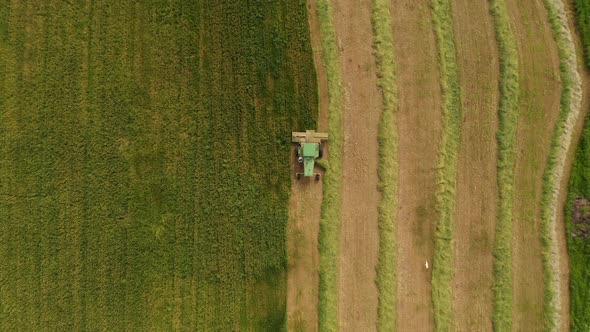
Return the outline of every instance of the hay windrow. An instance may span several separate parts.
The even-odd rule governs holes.
[[[561,323],[560,311],[562,306],[560,292],[560,259],[558,251],[556,228],[560,187],[563,178],[566,159],[571,142],[575,124],[576,124],[581,110],[582,86],[581,78],[579,73],[575,45],[568,23],[568,19],[562,0],[545,0],[545,5],[548,11],[550,24],[558,47],[562,84],[561,111],[554,130],[550,152],[546,168],[544,173],[541,218],[541,239],[545,287],[544,304],[544,324],[546,330],[555,331],[559,330]]]

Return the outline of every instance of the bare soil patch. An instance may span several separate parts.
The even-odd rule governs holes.
[[[507,0],[508,12],[512,22],[519,51],[521,99],[521,111],[517,136],[517,150],[515,174],[515,188],[513,220],[513,330],[543,330],[543,308],[544,284],[539,230],[540,216],[540,204],[542,189],[542,179],[555,123],[560,107],[561,85],[559,81],[559,62],[556,46],[548,22],[548,16],[542,0],[525,1]]]
[[[378,253],[379,248],[378,207],[380,196],[378,189],[378,128],[382,107],[382,97],[377,85],[376,64],[373,52],[373,40],[371,20],[371,1],[338,0],[333,2],[334,10],[334,20],[339,47],[344,93],[344,107],[343,111],[344,129],[343,180],[340,240],[339,283],[339,326],[342,331],[370,331],[376,328],[378,292],[375,282]]]
[[[290,217],[288,229],[288,241],[289,265],[287,295],[288,324],[289,330],[298,331],[317,331],[318,285],[319,258],[318,253],[318,237],[322,197],[322,184],[311,179],[302,179],[299,181],[293,180],[290,201]],[[300,171],[294,156],[292,162],[292,175],[294,179],[296,171]]]
[[[435,210],[436,172],[442,123],[441,94],[435,37],[433,33],[431,11],[429,2],[407,0],[392,0],[393,29],[399,91],[399,107],[397,115],[398,127],[398,159],[399,165],[398,188],[398,209],[396,223],[397,252],[396,257],[397,295],[396,312],[396,323],[398,331],[434,331],[434,323],[431,290],[431,269],[426,269],[425,264],[427,260],[431,264],[434,248],[433,237],[436,221],[438,217]]]
[[[499,96],[498,86],[499,78],[499,58],[493,21],[487,0],[456,0],[452,3],[461,95],[462,111],[462,133],[457,172],[457,202],[453,244],[453,307],[455,330],[460,331],[491,331],[492,304],[493,258],[492,254],[494,239],[498,192],[497,181],[497,153],[496,134],[498,127],[497,117]]]

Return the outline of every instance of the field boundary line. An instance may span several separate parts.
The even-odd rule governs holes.
[[[558,209],[560,188],[565,171],[565,164],[575,127],[581,110],[582,94],[582,83],[580,74],[578,70],[578,62],[574,40],[568,24],[568,19],[563,2],[559,0],[544,0],[553,34],[558,47],[560,66],[560,75],[563,83],[561,101],[561,110],[554,131],[549,155],[543,178],[543,186],[541,210],[541,241],[545,287],[544,294],[544,322],[545,330],[552,331],[558,331],[561,325],[561,307],[559,261],[556,226]]]
[[[452,326],[452,243],[454,222],[456,206],[456,180],[458,156],[461,134],[461,110],[456,49],[455,45],[450,0],[432,0],[434,30],[438,52],[439,65],[441,73],[441,89],[443,97],[443,126],[438,166],[437,177],[436,208],[440,215],[436,228],[435,239],[435,250],[433,260],[432,285],[432,297],[434,312],[435,330],[440,331],[450,331]]]
[[[342,106],[343,96],[342,79],[336,35],[333,19],[333,9],[330,0],[317,0],[320,30],[320,36],[323,52],[323,57],[327,75],[329,100],[328,117],[328,129],[330,137],[329,146],[329,161],[323,161],[322,164],[326,170],[323,182],[323,196],[320,227],[318,239],[319,263],[319,278],[318,327],[320,331],[338,331],[338,268],[340,212],[342,203],[342,166],[343,144],[343,121]]]
[[[505,0],[490,0],[490,9],[493,16],[500,61],[500,101],[498,113],[499,125],[497,136],[498,152],[497,170],[498,194],[498,212],[493,253],[493,306],[492,323],[495,331],[508,331],[512,329],[512,215],[514,191],[514,175],[516,140],[519,112],[519,93],[520,93],[518,52],[514,36],[510,25]]]
[[[378,302],[377,331],[390,331],[395,329],[396,276],[395,271],[395,252],[396,248],[395,231],[395,212],[397,208],[397,175],[398,171],[397,156],[397,133],[395,116],[398,101],[395,63],[394,56],[392,22],[390,6],[392,2],[385,0],[372,0],[372,23],[374,38],[374,46],[378,73],[378,85],[383,95],[383,108],[379,126],[379,167],[378,171],[379,179],[379,189],[381,193],[381,199],[379,205],[379,254],[377,268],[376,284],[379,292]]]

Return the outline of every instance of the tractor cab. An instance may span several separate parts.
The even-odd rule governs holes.
[[[299,164],[302,164],[303,168],[303,173],[297,172],[295,177],[299,180],[301,176],[310,177],[315,177],[316,181],[320,179],[320,174],[314,172],[315,160],[323,157],[323,152],[322,141],[327,140],[329,134],[321,133],[317,133],[311,129],[305,132],[292,132],[292,142],[298,144],[295,150],[297,158]]]

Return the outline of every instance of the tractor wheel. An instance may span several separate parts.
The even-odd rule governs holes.
[[[318,159],[321,159],[323,156],[323,146],[321,143],[319,146],[319,154]]]
[[[320,174],[316,174],[315,177],[315,181],[319,181],[320,179]]]

